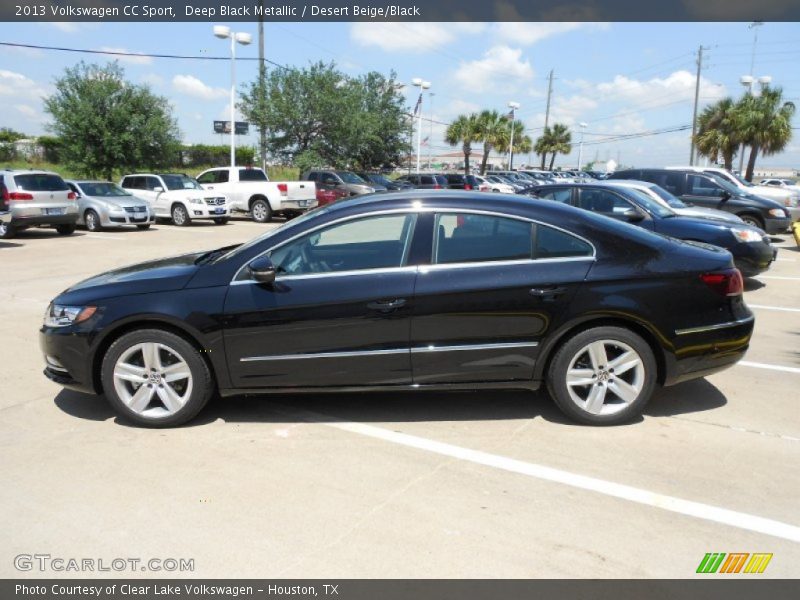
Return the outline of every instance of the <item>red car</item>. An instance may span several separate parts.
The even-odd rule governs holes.
[[[327,205],[347,196],[348,196],[347,190],[337,189],[326,189],[318,188],[316,191],[316,198],[319,206]]]

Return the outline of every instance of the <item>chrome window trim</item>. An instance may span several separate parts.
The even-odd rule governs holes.
[[[680,336],[690,334],[700,333],[734,327],[752,322],[754,321],[754,316],[751,316],[741,319],[718,324],[675,330],[676,335]]]
[[[580,235],[553,224],[522,216],[494,211],[475,209],[464,209],[435,206],[413,206],[372,212],[368,214],[351,215],[320,225],[297,234],[257,255],[238,269],[229,284],[233,285],[252,284],[258,283],[250,279],[237,280],[249,263],[305,235],[327,226],[335,225],[367,216],[378,216],[398,214],[446,213],[487,215],[524,221],[554,229],[578,239],[589,245],[592,252],[591,256],[530,259],[522,259],[511,261],[486,261],[467,263],[452,263],[421,265],[410,265],[380,269],[366,269],[325,273],[280,276],[276,277],[276,281],[298,278],[341,276],[392,270],[421,269],[463,268],[467,267],[512,264],[550,262],[595,261],[597,254],[596,246],[589,240]],[[409,245],[404,254],[411,249]],[[434,228],[434,236],[436,236],[436,228]],[[416,229],[416,221],[413,228]]]
[[[456,351],[471,351],[505,349],[537,347],[539,342],[504,342],[492,344],[475,344],[438,346],[432,345],[409,348],[381,349],[377,350],[307,353],[245,357],[239,359],[240,362],[253,362],[315,359],[322,358],[347,358],[352,357],[426,353]]]

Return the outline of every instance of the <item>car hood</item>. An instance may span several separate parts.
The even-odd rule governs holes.
[[[686,207],[688,208],[673,209],[673,211],[682,216],[716,220],[725,222],[742,224],[743,222],[741,218],[731,213],[716,209],[700,207]]]
[[[114,197],[104,196],[87,196],[87,199],[101,202],[110,205],[119,207],[130,206],[147,206],[147,202],[134,196],[118,196]]]
[[[57,299],[58,303],[79,305],[115,296],[169,291],[181,289],[186,286],[199,268],[195,262],[202,253],[192,253],[178,256],[145,262],[109,271],[86,279],[65,290]]]

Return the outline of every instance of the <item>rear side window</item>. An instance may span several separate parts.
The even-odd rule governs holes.
[[[537,196],[544,199],[553,200],[562,203],[569,204],[571,200],[572,192],[570,188],[560,188],[562,189],[546,190],[541,190],[537,192]]]
[[[143,178],[139,177],[134,177],[128,176],[124,177],[121,183],[121,187],[125,188],[134,189],[143,189]]]
[[[69,191],[69,188],[63,179],[57,175],[47,174],[25,174],[13,176],[17,187],[17,188],[24,191]]]
[[[439,264],[532,259],[532,223],[515,219],[484,215],[449,213],[437,215],[436,228],[436,237],[434,245],[434,263]]]
[[[535,232],[534,258],[538,259],[559,258],[584,257],[591,257],[593,253],[592,247],[586,242],[572,235],[557,229],[543,225],[536,225]]]
[[[146,185],[145,189],[152,191],[157,187],[163,187],[161,183],[158,178],[150,176],[145,178],[145,185]]]
[[[678,195],[682,194],[681,187],[682,182],[685,176],[681,173],[655,173],[644,179],[656,184],[663,188],[674,195]]]
[[[260,169],[239,169],[239,181],[268,181],[266,174]],[[227,171],[224,171],[227,183]]]
[[[711,197],[720,195],[720,186],[719,186],[708,178],[696,175],[689,175],[687,182],[687,193],[696,196],[709,196]]]

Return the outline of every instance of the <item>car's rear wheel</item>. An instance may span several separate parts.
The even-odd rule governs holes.
[[[150,427],[167,427],[180,425],[192,419],[205,405],[213,394],[214,384],[210,370],[198,351],[185,339],[173,333],[158,329],[142,329],[123,335],[110,346],[103,359],[101,375],[104,392],[110,403],[120,415],[138,424]]]
[[[227,217],[223,218],[217,218],[213,219],[213,220],[216,225],[224,225],[228,223],[229,219]]]
[[[141,225],[137,225],[137,228],[141,230],[145,230],[149,229],[151,225],[149,224],[145,224]]]
[[[55,228],[59,234],[64,236],[73,234],[76,230],[76,225],[72,224],[68,224],[66,225],[59,225]]]
[[[171,214],[172,220],[175,225],[180,226],[187,226],[191,224],[191,218],[188,213],[188,212],[184,206],[180,204],[177,204],[172,207]]]
[[[0,239],[10,239],[14,237],[15,233],[14,229],[8,224],[0,222]]]
[[[267,200],[259,198],[259,199],[254,200],[251,206],[251,215],[254,221],[261,223],[265,223],[272,220],[272,209]]]
[[[567,340],[558,350],[552,360],[547,377],[547,385],[551,395],[558,406],[567,416],[581,423],[597,425],[614,425],[626,422],[641,414],[653,391],[657,376],[656,362],[650,345],[633,331],[619,327],[603,326],[586,330]]]
[[[84,216],[84,220],[87,230],[91,232],[97,232],[102,230],[102,227],[100,218],[96,211],[90,209],[86,211]]]

